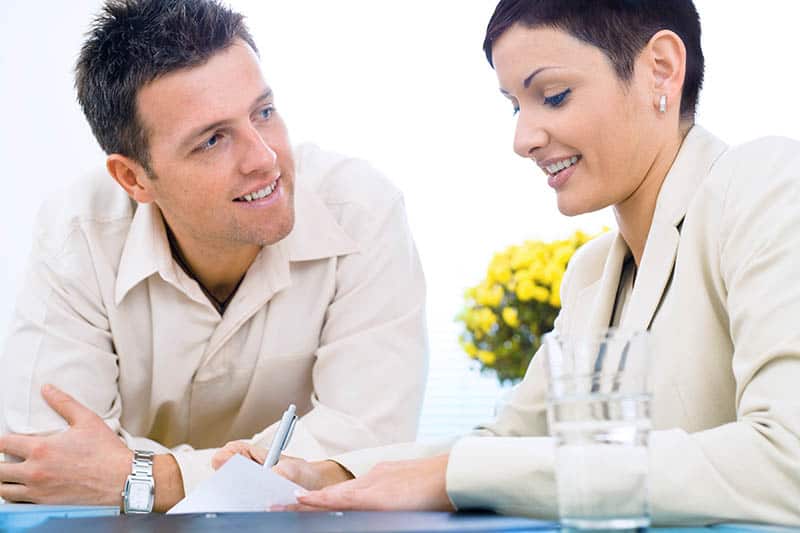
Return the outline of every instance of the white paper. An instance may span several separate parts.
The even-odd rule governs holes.
[[[284,505],[297,503],[294,493],[300,486],[274,473],[270,468],[266,468],[238,454],[233,456],[211,477],[203,482],[187,496],[167,512],[167,514],[222,512],[243,512],[266,511],[273,505]]]

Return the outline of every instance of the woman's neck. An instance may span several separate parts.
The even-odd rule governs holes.
[[[679,133],[666,141],[658,152],[640,185],[628,198],[613,207],[620,233],[631,251],[636,265],[640,266],[659,194],[664,181],[679,151],[684,138],[691,125],[680,128]]]

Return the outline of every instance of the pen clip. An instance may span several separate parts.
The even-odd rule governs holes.
[[[280,449],[282,451],[286,449],[293,433],[298,417],[297,415],[294,415],[290,423],[290,426],[286,434],[286,436],[281,444]]]

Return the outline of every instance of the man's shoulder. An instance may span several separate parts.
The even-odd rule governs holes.
[[[386,210],[402,196],[400,190],[375,167],[364,160],[324,150],[313,144],[301,144],[295,150],[298,183],[312,191],[332,210],[355,209],[376,215]]]
[[[126,231],[129,226],[135,211],[135,205],[128,196],[110,176],[101,171],[97,171],[82,177],[48,197],[41,206],[34,228],[34,239],[39,245],[57,253],[76,232],[93,234]]]

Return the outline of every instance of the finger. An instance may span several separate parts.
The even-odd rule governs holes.
[[[290,504],[288,505],[276,505],[269,508],[269,512],[320,512],[331,511],[328,509],[319,508],[301,504]]]
[[[249,446],[248,449],[251,459],[258,463],[263,465],[266,459],[268,452],[266,448],[255,446]]]
[[[324,489],[315,491],[296,491],[295,495],[299,503],[308,506],[333,510],[366,510],[363,505],[359,505],[356,492],[349,482],[346,482],[330,486]]]
[[[29,457],[36,442],[40,437],[13,434],[10,434],[0,437],[0,453],[16,456],[23,459]]]
[[[46,402],[71,425],[91,417],[96,417],[95,413],[76,400],[71,396],[54,386],[49,384],[42,385],[41,393]]]
[[[212,469],[217,470],[222,466],[235,454],[235,451],[227,450],[223,448],[218,451],[212,458]]]
[[[26,470],[24,463],[0,463],[0,483],[24,483],[27,481]]]
[[[2,498],[8,502],[21,503],[33,503],[33,500],[29,493],[29,490],[27,486],[22,484],[6,483],[0,483],[0,498]]]

